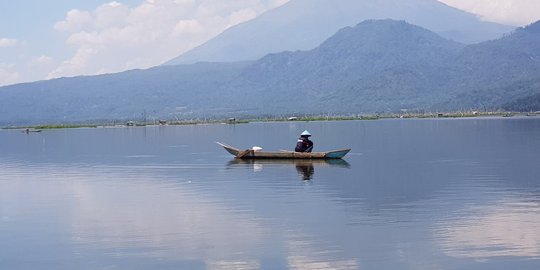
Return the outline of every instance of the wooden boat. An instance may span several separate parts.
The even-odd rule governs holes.
[[[38,133],[43,131],[39,129],[28,129],[28,128],[24,130],[21,132],[27,133],[27,134],[31,132]]]
[[[349,168],[350,164],[344,159],[283,159],[285,158],[277,159],[252,159],[254,158],[244,159],[239,158],[231,160],[227,163],[227,166],[235,166],[252,165],[275,166],[313,166],[320,167],[329,166],[333,166],[345,168]]]
[[[228,152],[237,158],[248,159],[340,159],[344,157],[351,149],[345,149],[323,152],[318,152],[304,153],[289,151],[270,152],[262,151],[258,151],[251,149],[242,150],[222,143],[216,142],[221,146]]]

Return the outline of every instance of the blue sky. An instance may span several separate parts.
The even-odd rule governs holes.
[[[45,1],[41,0],[18,0],[16,1],[0,1],[1,18],[0,19],[0,38],[5,38],[16,39],[22,41],[40,41],[47,40],[47,42],[36,42],[30,44],[35,44],[32,48],[33,51],[40,51],[49,52],[54,46],[56,50],[63,50],[65,41],[56,36],[56,32],[53,27],[56,22],[64,18],[69,10],[75,9],[92,10],[107,1],[101,0],[51,0]],[[142,0],[122,0],[122,3],[133,5],[140,3]]]
[[[146,68],[161,64],[206,41],[231,26],[251,19],[268,10],[284,4],[290,0],[119,0],[115,1],[97,0],[22,0],[15,1],[5,0],[0,2],[0,86],[17,83],[69,76],[103,74],[138,68]],[[540,18],[540,0],[439,0],[449,5],[477,14],[485,20],[514,25],[525,25]]]
[[[48,54],[61,56],[65,53],[65,41],[55,30],[53,26],[58,21],[63,19],[68,11],[73,9],[92,10],[105,2],[104,0],[76,0],[51,0],[47,1],[39,0],[18,0],[16,1],[0,1],[1,18],[0,19],[0,38],[13,39],[26,43],[27,49],[37,54],[43,55]],[[122,2],[130,5],[134,5],[141,2],[141,0],[122,0]]]
[[[287,2],[287,0],[119,0],[115,1],[97,0],[18,0],[18,1],[0,1],[0,86],[16,83],[69,76],[103,74],[138,68],[146,68],[158,65],[206,41],[231,26],[253,18],[266,11]]]
[[[67,12],[72,9],[93,10],[98,6],[106,2],[102,0],[50,0],[46,1],[40,0],[19,0],[15,1],[0,1],[0,8],[2,15],[0,29],[1,33],[6,33],[13,36],[30,34],[34,32],[41,31],[34,26],[52,26],[55,22],[64,18]],[[141,2],[141,0],[122,0],[121,2],[129,5],[133,5]]]

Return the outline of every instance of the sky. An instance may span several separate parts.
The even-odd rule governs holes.
[[[126,70],[147,68],[161,64],[203,43],[232,26],[252,19],[266,11],[284,4],[290,0],[86,0],[0,0],[0,86],[24,82],[81,75],[93,75],[118,72]],[[476,14],[484,20],[519,26],[526,25],[540,19],[540,0],[438,0],[447,4]]]

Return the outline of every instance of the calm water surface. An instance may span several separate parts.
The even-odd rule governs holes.
[[[238,125],[214,125],[50,130],[27,134],[17,131],[0,131],[0,269],[533,269],[540,269],[540,117],[518,118],[321,122],[257,123]],[[243,148],[258,145],[268,150],[293,149],[298,134],[306,128],[312,133],[316,151],[352,147],[352,151],[342,162],[236,161],[213,142],[219,141]]]

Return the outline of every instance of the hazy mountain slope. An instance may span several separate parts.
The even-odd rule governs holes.
[[[458,89],[466,89],[461,94],[454,97],[444,104],[436,105],[453,109],[458,108],[482,107],[493,108],[526,97],[540,92],[540,21],[526,27],[520,28],[503,38],[466,47],[456,59],[453,65],[459,68],[460,72],[452,77],[456,79],[451,83]]]
[[[448,82],[447,76],[451,67],[447,64],[458,55],[463,45],[444,39],[429,31],[402,21],[385,20],[381,21],[366,21],[353,28],[349,27],[341,30],[317,48],[308,52],[285,53],[270,55],[254,63],[242,76],[241,84],[248,85],[257,93],[252,95],[263,99],[261,105],[266,100],[276,99],[284,111],[298,110],[303,111],[326,111],[331,112],[393,110],[403,108],[413,109],[431,102],[445,93],[440,93],[440,82]]]
[[[540,93],[539,93],[521,98],[516,99],[502,105],[502,109],[510,111],[533,112],[539,112],[540,110]],[[535,87],[537,88],[535,89],[540,89],[540,82],[537,82]]]
[[[465,43],[473,43],[498,38],[514,29],[513,27],[481,21],[474,15],[448,6],[435,0],[293,0],[286,4],[245,23],[232,27],[206,43],[166,63],[166,65],[193,63],[201,61],[220,62],[226,62],[258,59],[269,53],[276,53],[284,51],[305,50],[314,48],[342,28],[348,26],[353,26],[364,20],[371,19],[392,19],[403,20],[435,32],[446,38]]]
[[[91,120],[126,119],[140,119],[144,117],[174,119],[175,117],[188,118],[193,114],[200,116],[209,115],[224,111],[231,111],[230,107],[239,105],[231,102],[225,102],[229,96],[226,86],[248,63],[225,63],[223,64],[198,64],[186,66],[159,67],[146,70],[136,70],[113,74],[94,76],[66,78],[0,87],[0,123],[4,125],[15,124],[27,124],[65,122],[74,122]],[[206,112],[201,112],[199,108],[204,108]]]

